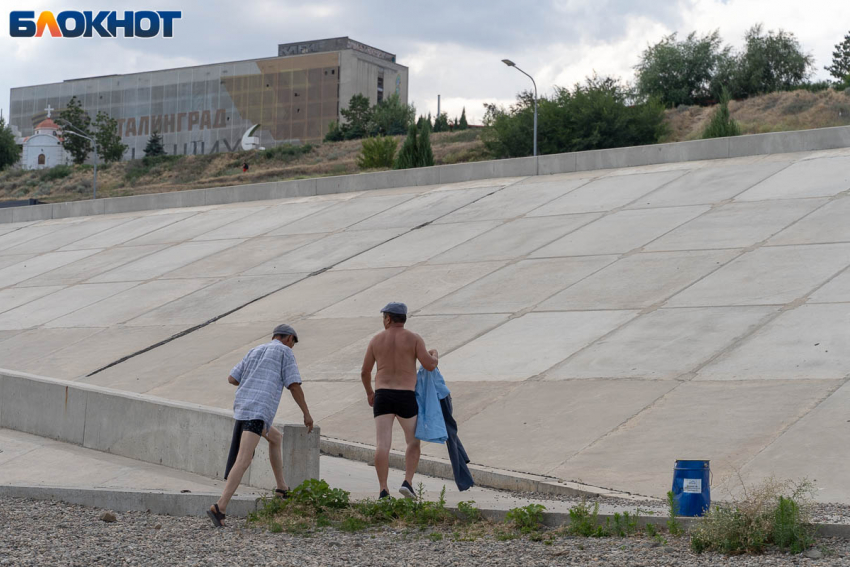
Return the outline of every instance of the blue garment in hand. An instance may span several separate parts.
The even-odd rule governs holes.
[[[445,420],[442,411],[440,394],[448,395],[448,389],[443,378],[438,369],[429,372],[420,366],[417,375],[417,381],[415,390],[416,398],[419,408],[418,417],[415,434],[416,438],[423,441],[444,444],[448,437]]]

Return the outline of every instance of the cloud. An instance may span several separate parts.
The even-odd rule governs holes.
[[[114,73],[126,73],[184,66],[275,56],[278,43],[345,36],[397,54],[399,62],[410,67],[410,97],[420,113],[436,112],[436,94],[442,94],[442,109],[457,117],[465,106],[470,122],[478,122],[483,114],[482,102],[512,103],[517,92],[532,87],[526,77],[500,63],[508,56],[536,78],[540,93],[549,93],[555,85],[570,86],[594,72],[630,79],[641,51],[668,33],[719,30],[727,43],[740,47],[745,29],[760,21],[769,29],[782,28],[793,32],[817,60],[817,78],[827,78],[822,67],[829,62],[833,45],[841,40],[850,27],[850,3],[827,0],[809,0],[804,3],[781,0],[561,0],[538,1],[492,0],[393,2],[370,0],[356,2],[269,0],[184,0],[169,7],[183,9],[183,18],[176,23],[174,39],[9,39],[5,25],[0,28],[0,107],[8,111],[9,88]],[[79,3],[62,0],[29,0],[25,6],[33,10],[81,9]],[[139,9],[140,5],[124,0],[93,0],[84,7],[93,10]]]

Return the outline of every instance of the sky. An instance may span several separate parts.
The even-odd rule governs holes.
[[[500,61],[507,57],[535,78],[540,94],[550,94],[555,86],[571,86],[594,73],[631,81],[642,50],[674,31],[684,36],[693,31],[703,34],[718,29],[725,42],[739,48],[746,29],[759,22],[768,29],[793,31],[806,51],[815,57],[815,79],[826,79],[833,48],[850,30],[850,3],[837,0],[558,0],[538,1],[475,0],[398,2],[379,1],[269,0],[217,0],[125,1],[3,0],[0,4],[0,108],[5,116],[8,112],[10,88],[91,76],[146,71],[192,65],[276,56],[277,44],[344,36],[396,54],[398,63],[409,67],[409,97],[419,114],[436,113],[438,93],[442,97],[441,108],[454,118],[465,108],[470,123],[480,123],[484,103],[511,104],[518,92],[532,87],[529,79]],[[9,34],[9,11],[22,9],[57,13],[63,10],[183,10],[182,19],[175,22],[174,38],[12,38]]]

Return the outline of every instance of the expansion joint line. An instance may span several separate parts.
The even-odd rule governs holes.
[[[516,184],[525,179],[523,178],[512,183],[502,186],[444,214],[358,252],[335,263],[310,273],[303,277],[279,288],[257,297],[230,310],[216,316],[204,322],[184,330],[156,343],[127,355],[89,373],[85,377],[90,377],[138,356],[144,354],[197,331],[252,304],[301,282],[317,276],[332,269],[336,266],[362,255],[377,247],[388,243],[414,231],[425,227],[455,212]]]

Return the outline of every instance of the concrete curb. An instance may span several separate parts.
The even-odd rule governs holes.
[[[0,223],[28,222],[82,216],[187,207],[194,207],[391,188],[435,185],[505,177],[519,177],[627,167],[783,153],[824,150],[850,147],[850,126],[783,132],[652,145],[477,162],[411,169],[242,185],[80,201],[0,209]]]
[[[176,516],[203,516],[210,505],[218,500],[220,493],[191,493],[152,491],[136,491],[101,488],[74,488],[47,486],[0,485],[0,497],[27,498],[37,500],[59,501],[118,512],[135,511],[149,511],[156,514]],[[252,496],[243,496],[235,495],[227,508],[227,516],[244,517],[256,510],[259,499]]]
[[[26,486],[0,485],[0,497],[10,497],[63,502],[119,512],[134,511],[148,511],[155,514],[178,516],[203,516],[210,503],[219,498],[217,493],[191,493],[119,490],[100,488],[69,488],[45,486]],[[259,498],[235,495],[228,507],[228,516],[243,518],[258,508]],[[815,524],[818,536],[850,539],[850,524]],[[554,512],[542,512],[544,526],[554,528],[570,524],[569,513]],[[505,521],[507,510],[491,509],[480,509],[481,516],[488,521],[500,523]],[[666,528],[667,516],[638,516],[638,527],[644,527],[649,524]],[[678,521],[686,531],[700,523],[700,518],[679,517]],[[602,522],[615,519],[613,514],[598,514],[598,519]],[[448,508],[457,511],[455,507]]]
[[[519,492],[534,492],[548,494],[590,497],[614,497],[624,499],[632,499],[638,502],[649,498],[624,492],[571,482],[562,481],[555,478],[498,469],[470,464],[469,468],[477,485],[482,487]],[[373,464],[375,446],[324,437],[320,441],[320,449],[323,454]],[[421,457],[417,471],[422,474],[450,480],[454,479],[450,460],[430,457]],[[404,453],[397,451],[390,451],[390,467],[404,471]]]
[[[0,369],[0,427],[24,432],[142,461],[219,479],[223,476],[233,428],[232,411],[74,382],[60,380]],[[308,478],[320,477],[319,448],[319,427],[308,435],[303,425],[274,422],[283,435],[284,475],[297,484]],[[243,483],[264,489],[275,485],[273,474],[268,466],[252,467],[247,470]],[[268,461],[268,443],[258,445],[256,453],[257,462]],[[37,406],[40,412],[30,411]]]

